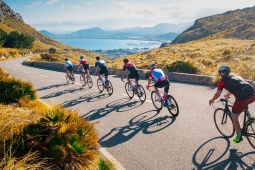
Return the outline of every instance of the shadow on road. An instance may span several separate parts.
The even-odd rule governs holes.
[[[230,145],[230,140],[223,137],[217,137],[207,141],[198,148],[193,157],[193,163],[196,167],[192,169],[194,170],[225,169],[237,170],[238,169],[244,169],[251,170],[255,168],[255,152],[241,153],[243,152],[237,152],[237,149],[229,149]],[[222,150],[222,144],[226,146]],[[229,153],[229,154],[227,158],[227,153]]]
[[[91,93],[81,96],[77,99],[68,101],[63,102],[65,103],[60,104],[60,106],[65,107],[71,107],[83,102],[95,102],[101,100],[102,100],[109,97],[109,94],[102,94],[98,92],[94,92],[92,93]]]
[[[36,89],[36,91],[40,91],[54,88],[57,88],[61,86],[67,86],[70,84],[66,83],[57,83],[59,84],[54,84],[49,86],[38,88],[40,89]]]
[[[104,107],[103,108],[95,109],[92,110],[87,113],[82,115],[82,116],[90,121],[102,118],[103,117],[114,111],[119,112],[123,112],[134,109],[142,105],[143,103],[139,101],[132,101],[128,98],[123,98],[115,101],[111,102]]]
[[[51,93],[40,98],[42,99],[46,99],[55,97],[65,94],[70,93],[74,93],[79,92],[83,90],[87,90],[89,89],[85,89],[81,87],[79,88],[74,88],[68,89],[61,91],[53,93]]]
[[[176,120],[175,117],[168,116],[160,117],[159,116],[159,111],[157,110],[153,110],[151,111],[147,111],[143,113],[142,113],[130,120],[128,125],[121,127],[117,127],[112,129],[109,133],[102,137],[99,141],[102,147],[112,147],[125,142],[129,140],[136,135],[140,131],[145,134],[155,133],[168,127]]]

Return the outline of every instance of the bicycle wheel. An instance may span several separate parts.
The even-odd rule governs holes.
[[[125,84],[125,88],[127,95],[131,98],[129,99],[133,98],[134,94],[134,90],[132,89],[130,89],[130,84],[128,82]]]
[[[102,84],[100,79],[98,79],[97,82],[97,86],[99,90],[100,94],[104,89],[104,84]]]
[[[112,84],[108,79],[106,83],[105,81],[105,85],[107,89],[107,91],[109,94],[110,95],[114,94],[113,93],[113,88]],[[108,86],[107,84],[108,82]]]
[[[168,111],[175,117],[177,117],[179,114],[179,109],[178,105],[176,101],[173,97],[174,96],[168,95],[167,96],[166,102]]]
[[[141,85],[137,85],[136,88],[136,93],[140,100],[143,102],[146,100],[146,93],[144,89]]]
[[[155,91],[152,91],[151,96],[151,98],[152,102],[156,109],[161,110],[163,106],[162,102],[158,100],[159,96],[158,95]]]
[[[80,82],[82,86],[85,86],[86,84],[83,78],[83,75],[81,73],[80,78]]]
[[[70,79],[69,74],[66,74],[66,80],[68,84],[70,81]]]
[[[255,149],[255,118],[250,118],[245,124],[245,136],[247,136],[247,138],[251,146]]]
[[[214,115],[214,121],[215,125],[218,130],[224,137],[228,138],[233,137],[235,131],[234,130],[234,129],[231,117],[227,114],[228,113],[223,110],[225,109],[219,108],[215,110]]]
[[[89,76],[87,76],[87,83],[89,88],[92,88],[93,84],[92,78]]]

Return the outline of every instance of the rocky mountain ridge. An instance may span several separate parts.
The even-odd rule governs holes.
[[[23,19],[19,13],[15,13],[8,5],[1,0],[0,1],[0,20],[2,21],[7,17],[15,18],[17,21],[25,24],[24,20]]]

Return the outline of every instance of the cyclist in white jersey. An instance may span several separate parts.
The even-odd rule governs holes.
[[[64,66],[64,70],[66,70],[66,74],[68,75],[68,70],[70,72],[73,78],[74,78],[73,69],[73,65],[70,60],[69,62],[67,57],[65,60]]]
[[[164,86],[164,91],[167,95],[169,91],[170,82],[169,84],[168,78],[161,69],[156,68],[156,65],[154,64],[150,64],[150,66],[149,66],[151,71],[149,73],[148,86],[147,84],[146,88],[149,89],[149,87],[152,81],[152,76],[156,81],[156,82],[154,86],[155,90],[158,95],[159,99],[161,99],[161,96],[159,91],[158,88],[163,88]]]

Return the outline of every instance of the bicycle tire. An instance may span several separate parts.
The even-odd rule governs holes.
[[[146,93],[144,89],[141,85],[138,84],[136,87],[136,93],[140,100],[143,102],[146,100]]]
[[[86,85],[84,79],[83,80],[83,75],[81,73],[80,78],[80,82],[82,86],[85,86]]]
[[[173,96],[169,95],[167,95],[167,100],[166,98],[167,102],[166,101],[167,105],[167,108],[170,113],[175,117],[177,117],[179,114],[179,108],[177,103]]]
[[[249,118],[247,122],[245,124],[245,132],[244,136],[246,136],[248,141],[253,148],[255,149],[255,118]]]
[[[130,99],[132,99],[134,96],[134,90],[132,89],[130,89],[130,84],[127,82],[126,81],[125,88],[126,92]]]
[[[66,74],[66,80],[68,84],[70,82],[70,78],[68,74]]]
[[[92,88],[93,84],[92,78],[89,76],[87,76],[87,83],[89,88]]]
[[[102,84],[100,79],[98,79],[97,82],[97,86],[99,90],[100,93],[102,93],[105,87],[104,88],[104,84]]]
[[[163,105],[161,101],[157,101],[158,97],[158,93],[157,95],[156,91],[152,91],[151,94],[151,99],[153,104],[157,110],[161,110],[163,107]]]
[[[112,95],[113,93],[113,88],[112,83],[108,80],[107,79],[108,84],[107,86],[105,81],[105,84],[106,88],[109,95]]]
[[[228,113],[223,109],[221,108],[219,108],[215,110],[214,115],[214,122],[217,129],[224,137],[229,138],[233,137],[235,132],[233,125],[232,120]]]

